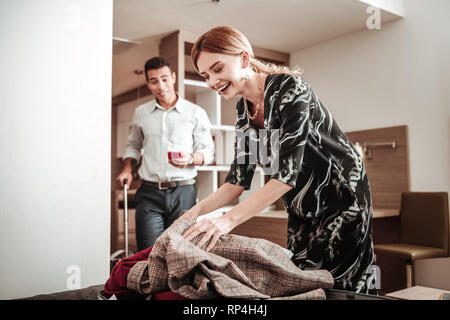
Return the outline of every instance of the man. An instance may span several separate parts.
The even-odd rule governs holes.
[[[156,99],[137,107],[134,114],[126,151],[123,157],[125,167],[116,179],[123,188],[125,178],[128,186],[132,184],[132,168],[140,160],[142,148],[142,162],[138,172],[142,183],[135,196],[136,210],[136,234],[137,246],[139,251],[153,245],[157,238],[179,217],[182,210],[187,210],[196,204],[196,197],[195,178],[197,174],[196,166],[209,164],[213,161],[214,153],[214,146],[210,131],[210,123],[206,112],[200,107],[178,96],[174,88],[176,76],[171,70],[169,62],[161,57],[154,57],[147,61],[145,65],[146,84]]]

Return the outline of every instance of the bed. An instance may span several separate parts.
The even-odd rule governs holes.
[[[103,289],[104,285],[100,284],[76,290],[67,291],[59,292],[48,294],[42,294],[17,300],[103,300],[98,296]],[[341,290],[332,289],[328,289],[324,291],[326,292],[327,300],[393,300],[383,296],[370,295],[364,294],[359,294],[352,292]],[[114,300],[113,296],[110,300]]]

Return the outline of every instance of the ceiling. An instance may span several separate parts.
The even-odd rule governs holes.
[[[369,16],[367,9],[369,5],[358,0],[223,0],[217,3],[207,0],[114,0],[114,36],[140,42],[140,45],[127,45],[115,46],[113,61],[113,97],[134,88],[144,83],[144,76],[132,73],[136,69],[141,69],[147,59],[158,54],[158,45],[161,38],[179,29],[200,35],[214,26],[227,25],[235,27],[245,34],[254,46],[291,53],[322,42],[366,29],[366,22]],[[401,17],[383,9],[381,13],[381,23],[388,23]]]

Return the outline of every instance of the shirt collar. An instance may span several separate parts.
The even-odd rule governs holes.
[[[183,113],[184,110],[183,105],[182,98],[176,92],[177,97],[177,101],[176,101],[175,105],[168,110],[167,111],[171,110],[175,108],[178,112]],[[151,111],[153,111],[157,108],[159,108],[164,111],[166,111],[165,108],[160,105],[156,99],[155,98],[153,107]]]

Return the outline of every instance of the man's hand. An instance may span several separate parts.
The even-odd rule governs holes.
[[[182,156],[176,157],[172,157],[172,159],[169,159],[169,163],[176,167],[180,168],[184,168],[189,165],[193,164],[194,161],[193,156],[191,153],[184,152],[180,152],[180,155]]]
[[[133,180],[132,169],[130,168],[125,167],[122,171],[117,177],[116,180],[120,185],[123,189],[124,185],[124,180],[127,179],[127,185],[129,190],[131,184]]]

